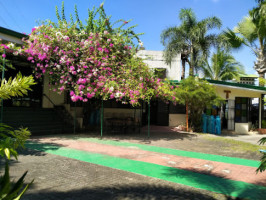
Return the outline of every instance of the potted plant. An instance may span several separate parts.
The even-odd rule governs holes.
[[[259,134],[266,134],[266,120],[262,120],[261,128],[258,129]]]

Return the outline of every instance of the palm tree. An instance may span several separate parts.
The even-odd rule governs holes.
[[[204,60],[201,65],[201,70],[203,71],[205,78],[209,78],[213,80],[227,80],[238,79],[240,74],[244,74],[244,70],[242,65],[238,62],[235,59],[232,55],[224,50],[222,50],[218,48],[216,53],[213,54],[211,58],[211,65],[209,65],[208,61]]]
[[[195,14],[191,9],[181,9],[179,14],[179,18],[181,21],[181,26],[170,27],[164,30],[161,35],[161,43],[165,46],[164,55],[167,64],[171,64],[173,58],[179,53],[181,54],[182,66],[182,80],[185,75],[185,63],[188,63],[190,68],[189,71],[189,75],[194,76],[194,68],[197,67],[197,64],[201,56],[208,57],[211,45],[215,44],[216,38],[216,34],[207,34],[208,31],[214,28],[221,28],[221,21],[216,17],[211,17],[204,19],[200,21],[197,21]]]
[[[248,16],[243,19],[237,26],[233,31],[229,29],[223,33],[225,37],[229,42],[233,48],[239,48],[245,45],[249,47],[257,57],[257,61],[254,63],[254,67],[257,72],[262,79],[266,71],[266,2],[263,0],[257,0],[258,6],[250,11]]]

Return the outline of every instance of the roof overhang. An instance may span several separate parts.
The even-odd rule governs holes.
[[[257,92],[262,94],[266,94],[266,91],[264,90],[255,89],[249,88],[239,87],[226,85],[211,83],[210,84],[215,86],[217,87],[221,87],[230,89],[234,89],[248,91]]]
[[[23,42],[22,43],[22,38],[25,37],[25,38],[28,37],[27,35],[11,30],[0,26],[0,39],[4,40],[3,41],[16,43],[18,44],[22,44]]]

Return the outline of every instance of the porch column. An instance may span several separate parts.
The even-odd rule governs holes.
[[[235,129],[235,100],[229,99],[228,102],[228,120],[227,129],[230,130],[234,131]]]
[[[259,99],[259,128],[261,128],[262,116],[262,99],[263,95],[261,95],[261,97]]]

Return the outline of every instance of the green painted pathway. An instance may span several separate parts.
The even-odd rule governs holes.
[[[221,193],[230,196],[243,198],[247,198],[253,200],[261,200],[265,199],[266,195],[266,187],[251,184],[243,182],[225,179],[218,177],[207,175],[179,169],[148,163],[121,158],[114,157],[110,156],[72,149],[43,143],[31,142],[27,142],[26,147],[37,150],[52,154],[66,157],[100,165],[130,172],[151,177],[158,178],[164,180],[189,186],[214,192]],[[172,149],[158,148],[144,145],[140,145],[129,143],[123,143],[123,145],[136,146],[144,148],[151,148],[150,151],[154,149],[159,151],[159,149],[169,153],[175,153]],[[110,144],[114,141],[96,141],[99,142],[105,142]],[[189,153],[195,153],[194,151]],[[192,154],[195,156],[198,154]]]
[[[255,160],[251,160],[232,157],[223,156],[211,154],[201,153],[189,151],[186,151],[174,149],[160,147],[148,145],[139,144],[126,142],[107,140],[102,140],[95,138],[79,138],[78,141],[86,141],[98,143],[103,144],[118,146],[127,147],[136,147],[143,150],[148,151],[167,154],[192,158],[202,159],[212,161],[222,162],[225,163],[234,164],[252,167],[256,167],[257,168],[260,164],[260,162]]]

